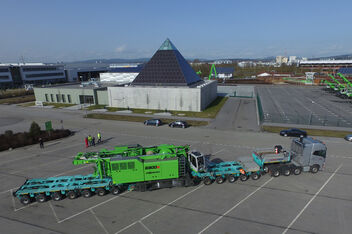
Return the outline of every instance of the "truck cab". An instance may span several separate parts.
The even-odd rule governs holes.
[[[191,170],[192,170],[196,172],[204,172],[206,170],[205,159],[204,155],[197,151],[192,151],[192,152],[188,154],[188,159]]]
[[[301,166],[303,169],[303,171],[311,171],[313,174],[324,168],[325,164],[327,148],[325,144],[321,141],[308,137],[304,138],[294,139],[291,144],[291,150],[292,162],[297,166]]]

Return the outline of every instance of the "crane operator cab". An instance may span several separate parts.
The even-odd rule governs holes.
[[[198,172],[205,172],[206,168],[205,162],[205,158],[204,155],[197,151],[193,151],[189,154],[188,155],[188,159],[190,167],[193,171]]]

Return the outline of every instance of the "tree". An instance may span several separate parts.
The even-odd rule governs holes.
[[[29,133],[31,137],[35,138],[39,136],[41,132],[41,128],[40,127],[37,123],[33,121],[30,127]]]

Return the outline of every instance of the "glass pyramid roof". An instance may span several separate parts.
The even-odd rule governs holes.
[[[177,49],[169,39],[167,38],[163,43],[159,49],[160,50],[177,50]]]

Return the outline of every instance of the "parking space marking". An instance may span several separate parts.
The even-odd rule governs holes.
[[[59,219],[51,203],[51,201],[48,201],[49,206],[51,209],[53,213],[57,223],[59,221]]]
[[[58,223],[61,223],[71,219],[77,216],[90,210],[91,209],[93,209],[111,201],[121,196],[116,196],[114,197],[102,202],[95,205],[82,211],[68,217],[64,219],[58,221]],[[128,191],[124,193],[123,194],[123,195],[127,194],[132,191]]]
[[[220,216],[215,220],[212,222],[199,232],[199,234],[202,233],[208,229],[217,222],[229,213],[236,208],[241,204],[244,202],[253,195],[261,189],[267,184],[275,178],[273,177],[271,177],[271,178],[255,190],[240,201],[230,209]]]
[[[121,233],[122,232],[131,227],[139,222],[144,220],[154,214],[165,208],[179,200],[190,194],[203,187],[204,187],[204,184],[201,185],[181,196],[165,205],[150,213],[146,215],[140,219],[132,223],[121,229],[117,232],[115,234]]]
[[[288,233],[287,232],[297,220],[302,214],[310,204],[317,196],[322,190],[329,182],[335,175],[337,172],[342,166],[342,164],[339,165],[339,166],[334,172],[322,186],[309,201],[298,214],[287,227],[283,232],[282,234]]]
[[[154,234],[153,233],[146,225],[141,222],[143,221],[139,221],[139,222],[150,234]]]
[[[94,209],[90,209],[90,211],[91,213],[98,223],[102,228],[106,234],[110,234],[109,233],[106,229],[104,225],[102,223],[98,218],[93,210]]]

